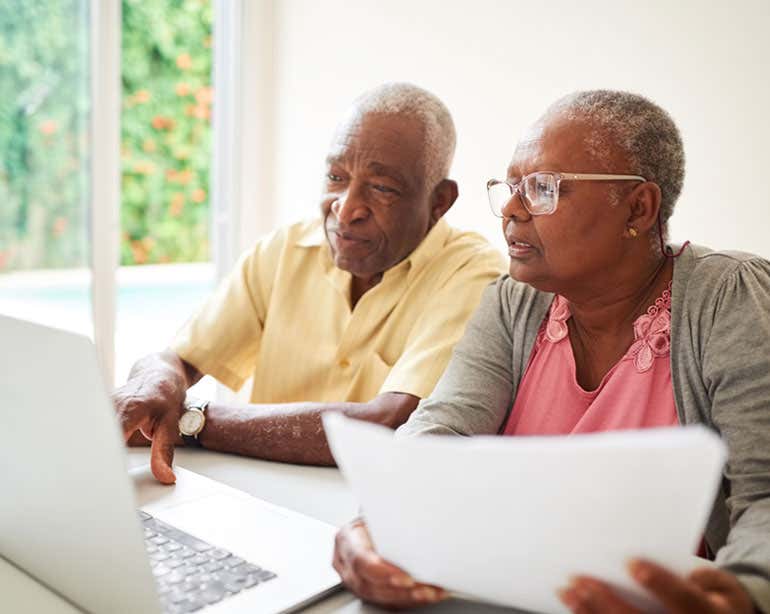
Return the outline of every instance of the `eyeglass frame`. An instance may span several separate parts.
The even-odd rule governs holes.
[[[506,184],[510,189],[512,194],[506,203],[517,194],[525,209],[533,216],[554,214],[558,207],[560,183],[564,180],[589,181],[636,181],[647,182],[646,178],[636,175],[581,173],[563,173],[552,171],[535,171],[524,176],[515,184],[507,180],[489,179],[486,184],[489,204],[494,216],[503,219],[507,216],[502,214],[502,207],[499,214],[495,212],[489,193],[490,188],[496,185]],[[528,197],[520,191],[520,186],[531,176],[546,173],[556,176],[556,196],[553,209],[546,212],[533,212],[530,208],[531,204]]]

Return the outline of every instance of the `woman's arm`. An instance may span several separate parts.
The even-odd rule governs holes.
[[[711,404],[711,420],[727,444],[729,453],[725,474],[725,488],[730,528],[726,543],[717,553],[716,561],[718,565],[734,573],[750,593],[756,604],[764,611],[770,612],[770,262],[757,258],[742,263],[723,280],[716,295],[711,328],[703,346],[702,376]]]
[[[410,418],[397,432],[399,436],[427,434],[450,434],[459,435],[494,434],[498,432],[511,408],[521,374],[526,365],[536,334],[550,303],[551,295],[541,294],[530,287],[503,276],[485,289],[477,309],[467,325],[464,335],[456,345],[450,362],[429,398],[422,400]]]

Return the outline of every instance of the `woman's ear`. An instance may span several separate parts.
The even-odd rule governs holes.
[[[657,222],[661,204],[661,194],[660,187],[655,183],[650,181],[646,181],[637,186],[628,196],[629,210],[629,216],[627,222],[627,227],[635,229],[639,233],[647,233]]]
[[[444,179],[435,187],[431,196],[431,225],[435,224],[451,207],[457,199],[459,192],[457,183],[453,180],[448,179]]]

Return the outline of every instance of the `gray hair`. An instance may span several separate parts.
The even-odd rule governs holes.
[[[424,148],[423,161],[425,165],[426,184],[431,189],[448,176],[454,154],[456,142],[456,133],[453,120],[447,108],[438,97],[424,89],[412,84],[395,82],[383,84],[364,93],[355,100],[352,107],[352,112],[357,118],[370,114],[394,114],[417,119],[424,128]]]
[[[680,132],[670,115],[656,104],[644,97],[630,92],[606,90],[577,91],[560,99],[549,108],[544,117],[559,115],[569,120],[583,120],[599,130],[591,135],[588,147],[598,160],[609,160],[613,146],[619,147],[629,158],[632,168],[615,170],[640,175],[657,184],[661,191],[661,208],[660,213],[664,228],[664,233],[683,185],[685,169],[685,156]]]

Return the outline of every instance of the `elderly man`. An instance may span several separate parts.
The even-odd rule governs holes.
[[[142,359],[132,369],[127,383],[112,395],[126,438],[132,443],[152,441],[151,466],[157,480],[173,484],[173,449],[179,443],[286,462],[333,464],[319,419],[324,411],[336,411],[396,428],[408,418],[420,399],[430,394],[485,286],[504,270],[503,257],[479,236],[452,230],[442,218],[459,195],[456,183],[447,178],[456,144],[452,118],[442,102],[425,90],[409,84],[387,84],[361,96],[338,127],[327,157],[320,219],[285,227],[260,241],[242,257],[230,275],[197,314],[183,327],[168,350]],[[186,390],[207,373],[236,391],[252,376],[251,404],[238,405],[186,399]]]

